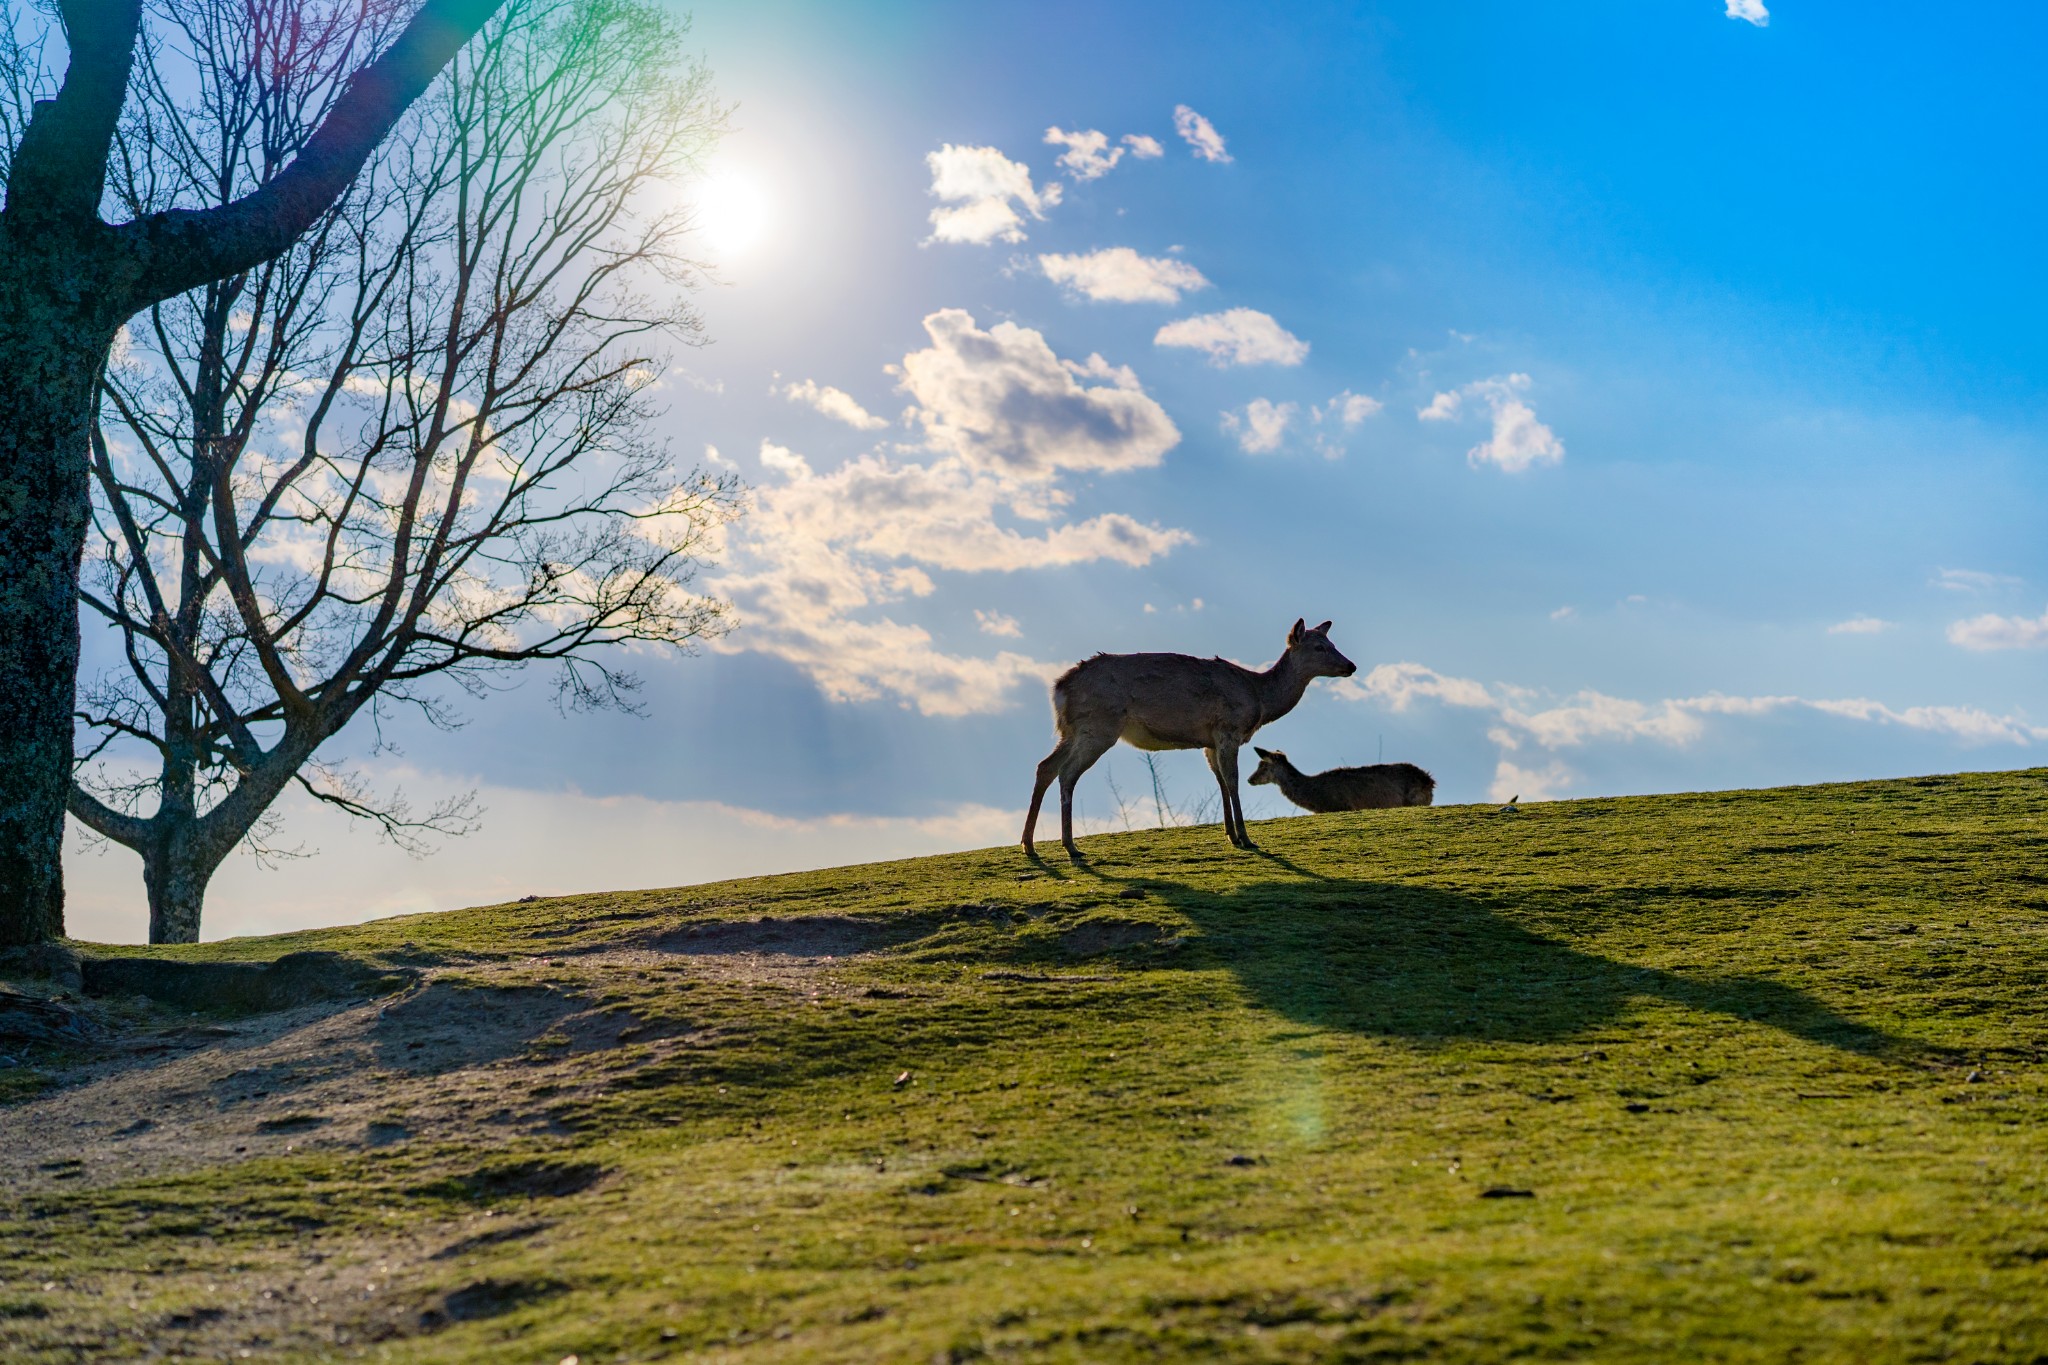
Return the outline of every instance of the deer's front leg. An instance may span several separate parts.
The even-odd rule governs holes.
[[[1230,815],[1228,787],[1224,783],[1219,754],[1216,748],[1204,748],[1204,756],[1218,785],[1222,803],[1221,810],[1221,821],[1227,837],[1234,846],[1237,841]]]

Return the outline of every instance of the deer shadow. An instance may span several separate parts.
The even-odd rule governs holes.
[[[1713,1014],[1754,1021],[1828,1048],[1902,1061],[1931,1051],[1926,1046],[1846,1016],[1806,992],[1765,977],[1644,967],[1586,950],[1528,927],[1505,913],[1512,897],[1482,898],[1431,887],[1328,877],[1273,859],[1301,877],[1255,883],[1222,894],[1151,877],[1116,877],[1092,865],[1085,872],[1108,883],[1137,887],[1190,920],[1208,953],[1233,972],[1250,996],[1263,1007],[1304,1025],[1420,1041],[1487,1040],[1528,1043],[1561,1042],[1613,1024],[1639,999],[1656,999]],[[1640,905],[1580,900],[1581,914],[1640,917]]]

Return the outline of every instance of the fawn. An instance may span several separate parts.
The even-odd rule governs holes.
[[[1430,805],[1433,801],[1434,779],[1421,768],[1406,762],[1331,769],[1319,774],[1305,774],[1295,767],[1283,752],[1254,748],[1261,762],[1248,780],[1252,785],[1277,785],[1282,795],[1295,804],[1315,813]]]

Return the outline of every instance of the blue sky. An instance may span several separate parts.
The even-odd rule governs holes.
[[[557,717],[541,682],[468,706],[464,730],[406,733],[371,773],[421,794],[481,788],[486,830],[416,864],[296,806],[286,812],[321,854],[270,873],[232,863],[209,904],[209,935],[575,889],[658,884],[1008,841],[1050,732],[1044,676],[1096,650],[1167,649],[1269,662],[1295,617],[1329,618],[1359,677],[1324,685],[1260,739],[1308,768],[1407,758],[1437,774],[1439,803],[1714,788],[2039,764],[2048,739],[2048,463],[2044,458],[2044,94],[2036,69],[2048,16],[2036,6],[1756,5],[1658,3],[1201,6],[755,4],[698,8],[692,38],[737,108],[705,211],[725,281],[699,298],[713,344],[677,357],[662,428],[681,461],[727,460],[757,499],[706,580],[740,606],[741,629],[696,658],[644,658],[647,716]],[[140,886],[129,854],[73,857],[75,933],[138,937]],[[1120,749],[1081,785],[1081,808],[1098,828],[1154,819],[1140,756]],[[1198,754],[1162,756],[1170,797],[1187,810],[1213,791]],[[1247,793],[1252,818],[1288,812],[1268,787]]]

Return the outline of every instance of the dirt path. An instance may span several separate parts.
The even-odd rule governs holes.
[[[397,995],[350,1004],[322,1003],[221,1024],[172,1025],[120,1040],[105,1056],[75,1069],[65,1087],[0,1110],[0,1146],[17,1174],[16,1195],[64,1182],[108,1184],[311,1148],[375,1149],[414,1139],[464,1139],[486,1148],[511,1139],[560,1131],[544,1111],[596,1084],[590,1056],[630,1041],[647,1045],[649,1062],[709,1040],[684,1030],[662,1031],[604,999],[607,984],[650,973],[782,985],[797,994],[836,989],[828,974],[862,944],[842,926],[826,925],[787,938],[757,922],[717,926],[709,933],[676,932],[644,948],[428,969]]]

